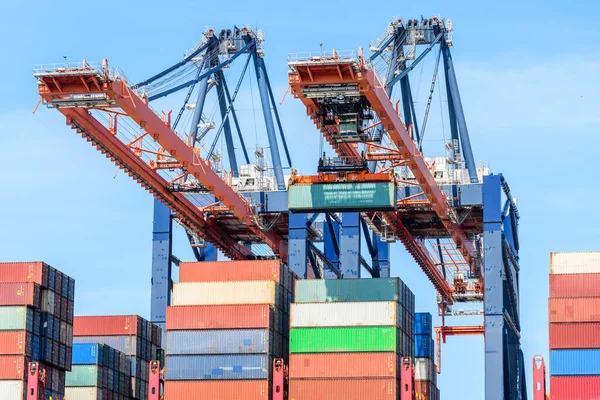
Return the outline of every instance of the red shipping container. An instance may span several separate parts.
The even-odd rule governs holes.
[[[600,399],[600,376],[552,376],[550,379],[550,391],[552,400],[589,400]]]
[[[40,309],[41,303],[40,286],[34,283],[0,283],[0,305],[5,306],[17,306],[19,305],[24,306],[29,305]]]
[[[422,400],[431,400],[435,399],[436,395],[437,394],[433,392],[437,389],[430,381],[415,381],[415,392],[417,399]]]
[[[166,320],[166,326],[167,330],[222,329],[259,329],[270,328],[273,321],[273,309],[268,305],[210,305],[206,306],[175,306],[167,307]]]
[[[300,380],[290,380],[289,385],[289,400],[314,400],[318,399],[329,400],[396,400],[398,391],[398,379],[304,379]],[[333,364],[330,368],[337,368]]]
[[[550,349],[571,349],[600,348],[600,323],[575,323],[571,324],[567,323],[561,323],[557,324],[549,324],[549,339]]]
[[[282,273],[282,265],[280,261],[276,260],[245,260],[241,261],[194,262],[182,262],[179,266],[179,282],[199,282],[222,281],[264,281],[269,280],[281,283]]]
[[[117,336],[130,335],[138,336],[138,328],[141,323],[141,317],[134,315],[126,315],[124,316],[75,316],[73,320],[73,336],[109,336],[113,335]]]
[[[265,380],[233,380],[229,381],[225,380],[215,381],[206,380],[204,381],[167,381],[164,385],[164,399],[187,400],[198,400],[202,399],[219,400],[267,400],[271,398],[269,381]]]
[[[18,380],[23,379],[26,367],[28,364],[28,360],[24,356],[6,355],[0,355],[0,380]]]
[[[594,298],[549,298],[549,323],[572,322],[600,322],[600,297]]]
[[[299,378],[392,378],[398,377],[400,357],[394,353],[323,353],[319,354],[291,354],[289,361],[289,373],[290,379]]]
[[[575,297],[600,297],[600,274],[560,274],[556,275],[550,274],[550,298]]]
[[[0,331],[0,354],[5,355],[26,355],[31,348],[32,344],[32,336],[24,331]]]
[[[5,263],[0,263],[0,282],[33,282],[43,286],[47,287],[48,272],[49,266],[42,262],[7,262]]]

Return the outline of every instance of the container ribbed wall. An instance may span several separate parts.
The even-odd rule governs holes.
[[[102,400],[106,397],[103,396],[103,390],[98,388],[93,387],[67,387],[65,390],[65,396],[67,400]]]
[[[549,328],[549,339],[550,349],[587,349],[600,348],[600,323],[552,323]]]
[[[179,282],[205,282],[228,281],[271,281],[281,282],[283,269],[280,261],[276,260],[241,260],[243,261],[187,262],[183,262],[179,264]]]
[[[2,400],[24,400],[26,393],[26,386],[24,382],[20,380],[0,380],[0,392]]]
[[[550,298],[575,297],[600,297],[600,274],[559,274],[557,275],[550,275]]]
[[[268,304],[272,305],[276,304],[278,294],[276,289],[278,285],[272,281],[252,281],[250,282],[206,282],[184,283],[175,283],[173,290],[173,305],[177,306],[188,305],[212,305],[235,304]]]
[[[600,399],[600,376],[584,376],[554,376],[550,378],[550,391],[552,400],[587,400]]]
[[[400,301],[402,300],[400,279],[396,278],[388,278],[384,279],[367,279],[301,280],[296,281],[294,303],[350,302],[379,301]]]
[[[402,309],[399,303],[395,302],[348,302],[344,303],[300,303],[291,305],[291,327],[340,327],[373,326],[397,326],[401,324],[402,318]]]
[[[0,330],[23,330],[32,331],[33,327],[33,310],[26,307],[13,307],[9,306],[7,307],[0,307]]]
[[[554,376],[573,376],[596,375],[600,375],[600,349],[573,349],[569,350],[550,350],[550,373]]]
[[[397,400],[399,380],[395,379],[320,379],[318,380],[294,380],[290,382],[289,399],[298,400],[313,400],[317,399],[336,400]]]
[[[200,398],[214,400],[270,400],[270,384],[268,380],[237,380],[231,381],[221,380],[219,381],[165,381],[164,394],[165,399],[186,400],[199,400]]]
[[[591,274],[600,273],[600,252],[556,252],[551,254],[551,259],[550,274]]]
[[[266,355],[243,354],[243,355],[236,354],[237,355],[169,355],[166,359],[166,379],[170,381],[175,380],[211,380],[222,379],[226,380],[237,379],[267,379],[269,375],[271,360],[270,356]]]
[[[290,330],[290,353],[316,353],[339,352],[383,352],[388,351],[395,352],[398,348],[398,338],[397,329],[390,327],[343,327],[341,328],[295,328]]]
[[[398,376],[401,357],[395,353],[391,352],[384,353],[332,353],[310,354],[290,354],[289,375],[290,379],[323,378],[394,378]]]
[[[549,321],[552,323],[577,322],[600,322],[600,298],[549,298]]]
[[[246,329],[263,328],[268,329],[273,322],[273,310],[271,306],[267,304],[260,304],[256,305],[220,305],[198,306],[167,307],[168,330],[222,329]]]
[[[169,355],[185,354],[189,355],[194,354],[223,354],[266,353],[272,350],[273,333],[268,330],[208,330],[186,331],[171,331],[167,332],[167,351]]]

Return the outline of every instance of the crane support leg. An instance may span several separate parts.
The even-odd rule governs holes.
[[[333,266],[339,270],[340,266],[339,252],[340,230],[340,225],[327,214],[325,224],[323,231],[324,253],[327,258],[331,262]],[[337,275],[333,271],[326,269],[324,273],[325,279],[337,279]]]
[[[361,243],[360,214],[355,212],[346,212],[342,214],[342,219],[340,239],[340,254],[341,272],[343,278],[361,278],[361,272],[360,251]]]
[[[520,330],[518,300],[518,246],[514,240],[516,236],[518,213],[514,204],[510,199],[510,193],[502,175],[484,176],[483,189],[484,221],[484,263],[485,288],[484,303],[485,325],[485,399],[490,400],[522,400],[527,398],[526,383],[522,378],[524,369],[522,352],[520,346]],[[509,199],[508,216],[502,201],[503,191]]]
[[[190,129],[190,135],[192,138],[191,146],[195,146],[196,138],[197,138],[198,126],[201,120],[202,114],[207,93],[209,76],[205,76],[200,82],[198,93],[191,124]],[[205,65],[208,65],[208,61],[205,61]]]
[[[153,228],[152,251],[151,304],[151,321],[161,327],[164,333],[166,318],[166,309],[170,302],[171,290],[172,282],[171,278],[172,238],[172,218],[170,209],[166,206],[158,199],[154,199],[154,215]]]
[[[288,250],[288,260],[290,269],[302,279],[308,278],[307,262],[308,240],[308,230],[307,226],[308,220],[308,214],[299,214],[289,213]]]
[[[225,76],[221,69],[217,74],[219,84],[217,89],[220,111],[224,126],[224,131],[227,150],[227,154],[229,159],[230,170],[232,171],[234,177],[239,177],[238,165],[233,140],[233,136],[227,112],[228,108],[226,101],[225,93],[224,89],[225,85]]]
[[[378,272],[378,276],[381,278],[386,278],[390,277],[390,258],[389,260],[390,243],[381,241],[381,237],[373,233],[373,243],[375,250],[375,257],[372,258],[373,269]]]
[[[469,174],[472,183],[478,183],[477,172],[474,157],[471,146],[465,117],[460,96],[452,59],[449,48],[444,39],[441,43],[445,70],[445,74],[451,97],[459,129],[460,139],[465,161]]]
[[[272,161],[278,190],[285,190],[285,184],[281,161],[271,108],[272,106],[268,92],[266,70],[263,59],[258,55],[256,51],[253,51],[253,55],[255,68],[263,112]]]

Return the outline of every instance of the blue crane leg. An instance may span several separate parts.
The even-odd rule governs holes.
[[[339,270],[340,266],[339,253],[340,227],[338,223],[327,215],[323,230],[324,252],[325,256],[329,259],[333,266]],[[333,272],[329,270],[325,270],[325,279],[337,279],[337,275]]]
[[[233,137],[227,111],[228,111],[224,87],[225,77],[221,69],[217,72],[218,82],[219,82],[217,91],[218,95],[220,111],[224,126],[224,132],[228,156],[230,168],[234,177],[239,177],[238,165],[233,142]]]
[[[342,220],[340,238],[340,261],[342,278],[360,278],[361,276],[360,250],[361,246],[360,225],[360,215],[356,212],[346,212],[342,214]]]
[[[151,322],[152,322],[162,327],[164,332],[166,318],[166,309],[170,302],[172,281],[171,276],[172,236],[172,219],[170,209],[157,199],[154,199],[154,217],[153,221],[152,256],[151,301]]]
[[[308,239],[308,214],[299,214],[289,213],[288,244],[288,264],[290,269],[302,279],[308,278],[307,263]]]
[[[252,54],[253,54],[255,68],[261,101],[267,134],[276,181],[278,190],[285,190],[285,184],[281,161],[271,110],[271,105],[268,92],[266,76],[266,70],[263,59],[259,57],[255,50]]]
[[[373,244],[375,248],[375,257],[372,258],[372,262],[373,268],[377,275],[381,278],[386,278],[390,277],[390,257],[389,259],[390,243],[381,241],[380,236],[373,232],[372,237]]]

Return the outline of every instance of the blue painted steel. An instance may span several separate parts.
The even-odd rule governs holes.
[[[333,220],[330,215],[326,212],[325,217],[326,218],[323,231],[324,253],[327,258],[335,268],[339,271],[339,240],[340,226],[337,221]],[[325,279],[337,279],[337,275],[331,271],[325,271]]]
[[[432,336],[432,315],[429,313],[415,313],[415,318],[414,335],[427,335]]]
[[[191,144],[193,146],[195,146],[197,137],[198,130],[198,126],[201,120],[203,109],[207,94],[208,86],[208,82],[210,75],[206,75],[202,80],[201,78],[197,97],[195,105],[194,112],[191,121],[191,125],[189,129],[189,133],[192,139]],[[210,56],[204,60],[203,64],[203,68],[207,68],[210,67]],[[210,50],[206,53],[211,53]]]
[[[459,129],[460,140],[464,158],[469,174],[472,183],[478,183],[477,171],[469,137],[468,131],[457,82],[450,50],[445,40],[442,43],[442,50],[447,82],[452,100]]]
[[[375,254],[372,258],[372,262],[374,273],[374,277],[386,278],[390,277],[390,243],[382,241],[380,235],[379,237],[374,231],[372,234],[374,245]]]
[[[308,240],[308,229],[307,225],[308,219],[308,214],[299,214],[289,213],[288,244],[288,264],[291,270],[301,278],[304,279],[308,278],[307,262]]]
[[[244,379],[267,379],[269,376],[271,358],[267,355],[242,354],[238,355],[179,355],[166,357],[166,380],[221,380]]]
[[[171,213],[168,207],[163,204],[160,200],[154,199],[153,241],[151,291],[151,322],[163,325],[166,321],[166,308],[170,303],[172,281],[171,280],[172,229],[172,222]]]
[[[422,358],[435,359],[435,354],[434,349],[432,344],[433,342],[431,335],[414,335],[414,358]]]
[[[291,169],[292,163],[285,136],[283,130],[278,111],[276,106],[276,102],[272,92],[270,81],[266,69],[265,70],[265,77],[267,85],[270,100],[273,106],[273,112],[274,112],[280,135],[281,140],[284,147],[284,149],[288,163],[288,165]]]
[[[208,77],[215,72],[225,67],[230,64],[242,54],[248,51],[255,45],[255,41],[251,41],[239,51],[231,56],[230,58],[225,61],[214,67],[209,69],[205,72],[199,76],[191,80],[172,88],[151,96],[149,96],[148,100],[151,101],[155,100],[159,98],[167,96],[180,90],[190,86]]]
[[[234,330],[206,330],[184,331],[169,331],[167,334],[167,347],[169,355],[221,354],[250,354],[269,353],[270,351],[273,338],[270,330],[258,329],[238,329]]]
[[[360,278],[361,276],[360,254],[361,244],[360,229],[359,224],[360,214],[355,212],[349,212],[347,213],[342,213],[342,220],[340,236],[340,271],[342,275],[342,278]]]
[[[268,92],[267,84],[266,69],[263,60],[254,49],[252,53],[261,101],[271,156],[272,163],[278,189],[279,190],[284,190],[286,189],[282,167],[278,145],[273,122],[271,107],[276,105],[271,105]]]
[[[224,91],[231,108],[231,113],[238,135],[244,155],[245,161],[248,165],[250,162],[246,147],[235,109],[233,105],[233,100],[228,88],[226,80],[223,80]],[[248,64],[251,58],[251,55],[249,55],[245,65],[241,74],[244,75]],[[236,88],[236,92],[240,89]]]
[[[224,90],[225,75],[221,69],[215,73],[219,82],[217,86],[218,100],[222,121],[222,124],[224,131],[230,170],[231,170],[234,177],[239,177],[239,173],[237,159],[234,146],[232,132],[228,116],[233,104],[227,105]]]
[[[74,343],[72,349],[72,365],[82,365],[99,364],[99,354],[100,356],[100,364],[102,364],[102,358],[104,351],[101,344],[95,343]]]
[[[550,374],[553,376],[581,376],[600,375],[600,349],[571,349],[567,350],[550,350]]]

